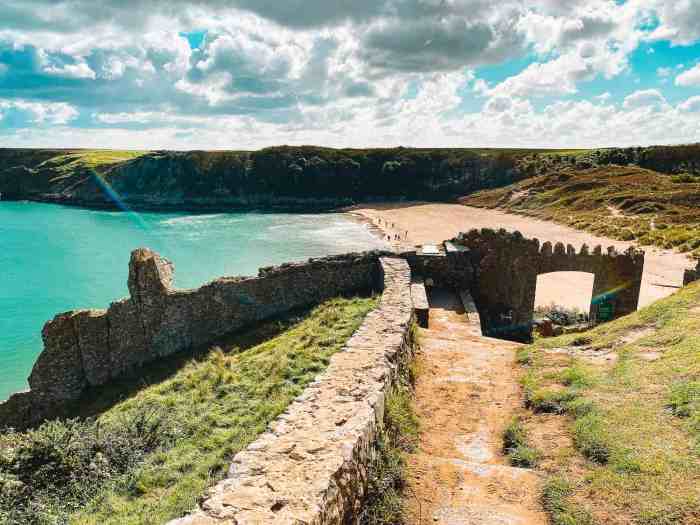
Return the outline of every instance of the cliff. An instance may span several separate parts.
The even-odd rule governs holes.
[[[452,200],[479,190],[502,187],[529,178],[570,168],[575,170],[616,165],[635,165],[667,174],[700,174],[700,145],[639,148],[559,151],[553,150],[483,149],[333,149],[310,146],[296,147],[282,146],[251,152],[240,151],[138,152],[101,150],[56,150],[0,149],[0,193],[5,200],[33,200],[102,208],[173,209],[328,209],[360,202],[383,200]]]
[[[156,209],[330,208],[364,201],[406,199],[451,199],[479,189],[505,185],[526,176],[517,166],[526,152],[515,150],[403,149],[338,150],[314,147],[275,147],[253,152],[168,152],[162,151],[118,156],[85,160],[96,152],[51,150],[0,150],[0,191],[3,199],[44,201],[93,207]]]

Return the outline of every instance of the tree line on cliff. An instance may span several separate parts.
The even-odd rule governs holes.
[[[333,149],[310,146],[266,148],[255,152],[231,151],[154,151],[118,162],[80,163],[81,150],[0,150],[0,191],[6,199],[48,200],[87,205],[109,205],[115,193],[126,202],[156,206],[201,205],[237,205],[273,203],[277,201],[321,201],[327,204],[351,203],[377,199],[411,199],[442,200],[451,199],[482,189],[499,187],[567,165],[587,167],[614,164],[634,164],[665,173],[700,173],[700,145],[562,152],[544,150],[490,149]]]

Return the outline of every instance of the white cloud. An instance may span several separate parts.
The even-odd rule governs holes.
[[[700,112],[700,96],[693,96],[688,99],[682,103],[678,106],[679,110],[685,112],[697,113]]]
[[[655,107],[666,105],[666,98],[656,89],[649,89],[647,90],[640,90],[636,91],[624,99],[623,106],[626,109],[631,109]]]
[[[662,40],[671,40],[672,44],[689,45],[700,38],[700,0],[633,0],[641,7],[651,9],[656,13],[659,19],[659,26],[651,35],[651,39]]]
[[[673,72],[672,68],[668,67],[658,67],[656,71],[657,76],[661,78],[666,78],[670,76]]]
[[[193,4],[184,0],[153,0],[147,9],[133,0],[90,2],[86,0],[7,0],[15,9],[13,17],[6,9],[0,22],[0,52],[16,53],[27,67],[17,73],[14,84],[0,95],[34,101],[50,98],[56,82],[46,74],[71,78],[54,97],[71,109],[3,108],[4,122],[43,122],[64,126],[51,138],[68,146],[93,143],[98,138],[116,146],[129,142],[135,147],[255,147],[279,143],[318,143],[332,145],[568,145],[615,144],[622,140],[663,142],[679,136],[685,143],[699,137],[693,98],[673,108],[629,67],[628,57],[645,38],[660,38],[663,31],[678,44],[700,35],[696,8],[700,0],[626,0],[540,0],[536,2],[473,0],[302,0],[212,0]],[[580,84],[598,78],[640,83],[639,90],[621,102],[608,93],[573,103],[550,102],[583,91]],[[501,82],[476,79],[471,68],[529,54],[535,53],[535,61]],[[686,72],[659,68],[658,75],[682,86],[700,85],[700,65]],[[89,131],[67,129],[79,110],[93,116],[97,128]],[[199,49],[192,50],[180,32],[206,28],[207,37]],[[0,70],[4,86],[19,66],[9,61]],[[657,17],[661,24],[651,37],[640,27]],[[36,73],[45,84],[24,81]],[[43,141],[39,131],[22,135]],[[535,111],[530,99],[540,97]],[[630,123],[646,128],[634,131]]]
[[[65,124],[72,120],[78,116],[78,110],[74,107],[66,103],[42,103],[23,100],[14,100],[0,99],[0,115],[2,120],[12,117],[20,122],[25,122],[29,124],[51,124],[60,125]]]
[[[592,65],[575,53],[570,53],[544,63],[533,63],[520,73],[507,79],[490,90],[491,95],[510,95],[518,97],[523,97],[572,94],[577,91],[577,82],[582,80],[591,79],[595,76],[595,71]]]
[[[65,64],[60,66],[52,65],[48,65],[43,68],[43,71],[51,75],[66,77],[70,78],[95,79],[96,77],[95,72],[84,62],[81,62],[73,64]]]
[[[691,86],[700,86],[700,63],[694,67],[685,71],[677,76],[674,83],[678,86],[688,87]]]

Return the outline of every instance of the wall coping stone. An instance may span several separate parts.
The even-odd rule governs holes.
[[[384,286],[379,306],[368,314],[361,326],[348,341],[343,350],[332,357],[329,367],[253,443],[235,456],[227,477],[209,490],[199,508],[191,515],[172,521],[169,525],[258,524],[301,524],[316,525],[354,523],[361,508],[378,428],[383,424],[385,395],[396,377],[398,366],[411,353],[410,328],[413,317],[410,293],[411,275],[407,262],[402,258],[380,257]]]

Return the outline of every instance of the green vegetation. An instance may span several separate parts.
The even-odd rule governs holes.
[[[635,167],[608,166],[589,169],[560,168],[503,188],[477,193],[461,201],[467,205],[500,209],[556,222],[603,236],[624,240],[634,240],[643,245],[651,245],[693,253],[700,257],[700,178],[688,176],[671,176]]]
[[[281,146],[251,152],[239,151],[139,152],[60,150],[0,150],[0,192],[8,199],[55,199],[82,204],[109,206],[111,201],[94,175],[106,180],[121,197],[132,204],[153,203],[153,197],[170,192],[191,205],[208,205],[203,199],[209,198],[217,203],[228,202],[241,206],[294,204],[295,200],[318,201],[317,206],[332,207],[373,198],[392,199],[451,199],[479,189],[502,186],[526,177],[530,168],[529,157],[557,158],[566,152],[562,150],[494,149],[410,149],[404,148],[378,149],[335,149],[310,146],[296,147]]]
[[[368,486],[364,508],[360,521],[361,525],[403,525],[404,521],[404,513],[406,473],[406,456],[414,450],[418,443],[419,423],[413,407],[413,386],[417,372],[414,362],[403,365],[397,384],[389,391],[386,401],[383,427],[380,431],[377,440],[374,461],[370,468]],[[415,343],[415,324],[412,329],[412,339]]]
[[[539,340],[519,353],[519,362],[528,369],[522,381],[528,406],[527,427],[561,425],[569,441],[559,443],[530,441],[529,445],[543,452],[540,462],[553,477],[545,488],[543,501],[554,523],[570,525],[595,523],[660,525],[694,523],[700,519],[700,284],[692,284],[673,295],[631,315],[593,329],[585,333]]]
[[[503,437],[503,450],[509,459],[510,464],[517,467],[530,468],[535,466],[539,458],[539,452],[529,445],[527,431],[519,418],[514,418],[504,432]]]
[[[574,489],[566,479],[553,477],[549,479],[543,490],[543,505],[545,509],[550,515],[553,525],[593,525],[594,522],[590,514],[585,510],[571,501],[571,496],[574,492]]]
[[[38,168],[53,168],[60,173],[70,172],[87,168],[98,169],[128,161],[140,157],[148,152],[142,151],[110,150],[72,150],[61,154],[57,155],[44,162],[39,164]]]
[[[171,363],[161,363],[151,377],[133,378],[104,392],[84,411],[101,413],[96,419],[49,422],[33,432],[0,435],[0,523],[46,525],[69,521],[75,524],[159,524],[187,513],[205,489],[223,476],[233,455],[252,442],[325,367],[375,305],[376,299],[356,298],[330,300],[310,312],[264,323],[250,331],[228,338],[221,347],[191,358],[174,356]],[[126,392],[127,398],[115,404]]]
[[[674,218],[680,206],[692,207],[693,202],[676,199],[665,189],[668,183],[684,189],[685,194],[696,193],[700,168],[700,145],[684,146],[590,150],[562,149],[414,148],[335,149],[310,146],[279,146],[252,152],[244,151],[135,152],[100,150],[42,150],[0,149],[0,191],[6,199],[56,200],[89,205],[110,206],[113,202],[102,186],[103,179],[127,202],[134,206],[154,206],[154,197],[176,196],[182,207],[223,205],[308,207],[312,202],[317,207],[330,208],[371,199],[453,200],[483,189],[498,188],[521,181],[534,191],[524,201],[519,193],[502,193],[477,197],[473,204],[509,206],[532,212],[550,206],[552,216],[557,209],[595,212],[586,221],[592,223],[609,214],[605,204],[610,201],[616,223],[621,215],[656,214],[655,203],[661,202],[664,217]],[[620,195],[590,195],[591,203],[576,203],[576,194],[545,194],[582,172],[595,168],[604,175],[597,182],[603,187],[623,169],[646,173],[644,169],[616,167],[612,164],[631,165],[657,170],[663,195],[642,198],[657,185],[640,181],[641,191],[624,192],[626,181],[620,180]],[[623,237],[644,236],[644,220],[633,225],[620,223],[610,228]],[[680,246],[691,241],[681,226],[679,231],[664,233],[662,242]],[[649,242],[656,243],[656,225],[685,225],[681,219],[669,222],[647,223]],[[575,193],[590,183],[585,182],[569,189]],[[536,193],[545,193],[530,204],[526,203]],[[545,192],[538,192],[538,186],[549,186]],[[567,220],[567,212],[556,220]]]

